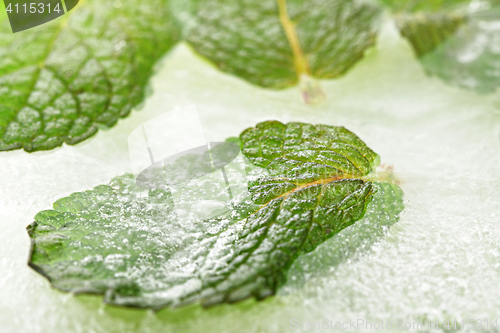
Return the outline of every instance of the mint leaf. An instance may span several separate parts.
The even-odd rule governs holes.
[[[484,11],[473,13],[468,16],[467,23],[433,52],[428,54],[421,58],[421,62],[427,72],[440,78],[452,85],[482,93],[491,93],[497,90],[500,84],[500,2],[496,6]]]
[[[460,27],[467,21],[463,15],[448,13],[426,13],[424,14],[402,14],[397,17],[397,24],[402,36],[408,39],[416,53],[417,57],[421,57],[433,51],[446,40],[454,35]]]
[[[453,9],[459,7],[464,4],[470,3],[472,0],[378,0],[390,7],[393,11],[398,12],[407,12],[405,13],[414,12],[437,12],[441,11],[445,9]]]
[[[341,231],[334,237],[328,240],[312,252],[304,256],[299,257],[291,266],[287,276],[288,286],[294,286],[299,288],[312,278],[318,276],[331,273],[331,269],[336,266],[349,260],[354,260],[359,256],[365,254],[371,247],[375,243],[382,240],[388,232],[391,226],[395,224],[399,219],[400,213],[404,210],[403,198],[404,194],[400,187],[392,183],[374,181],[372,184],[375,190],[372,201],[368,206],[364,217],[353,225]]]
[[[96,133],[99,125],[112,127],[119,118],[128,115],[132,107],[141,102],[144,96],[144,88],[151,73],[154,62],[173,46],[177,39],[177,31],[171,20],[168,2],[163,0],[151,0],[139,2],[128,0],[122,0],[118,9],[109,1],[89,0],[83,2],[66,15],[34,29],[12,34],[6,19],[1,22],[0,29],[3,33],[0,42],[0,151],[23,148],[27,151],[46,150],[59,146],[64,142],[71,145],[80,142]]]
[[[425,70],[430,75],[435,75],[452,85],[476,91],[482,93],[489,93],[495,91],[500,84],[499,41],[500,5],[499,1],[486,1],[479,4],[479,10],[473,11],[467,8],[468,0],[460,1],[443,0],[429,1],[402,1],[382,0],[398,12],[396,19],[402,36],[408,39]]]
[[[258,166],[266,166],[250,188],[252,195],[237,205],[230,212],[215,219],[180,221],[175,214],[173,202],[168,188],[146,192],[137,186],[132,175],[117,177],[108,185],[101,185],[92,190],[73,194],[54,203],[54,209],[40,212],[28,229],[32,242],[29,265],[50,280],[54,287],[64,291],[103,294],[106,303],[127,306],[157,308],[200,302],[205,306],[226,302],[234,302],[250,297],[261,299],[274,294],[286,279],[286,272],[298,256],[312,251],[319,245],[362,218],[367,209],[379,211],[381,215],[380,225],[389,225],[396,220],[402,208],[402,194],[396,185],[376,185],[351,174],[367,175],[378,158],[357,136],[341,127],[291,123],[286,125],[273,121],[259,124],[254,128],[244,131],[240,137],[244,155]],[[308,151],[315,149],[333,154],[323,162]],[[260,157],[250,144],[257,140],[261,143]],[[337,173],[330,173],[334,154],[340,163],[335,162]],[[199,187],[212,186],[211,179],[206,179]],[[318,165],[323,165],[329,172],[318,172]],[[279,180],[276,175],[286,177],[286,182]],[[281,138],[284,145],[274,144]],[[276,157],[280,148],[282,157]],[[376,194],[376,187],[383,190]],[[370,204],[375,197],[376,204]]]
[[[334,78],[343,74],[362,57],[365,50],[374,44],[375,37],[374,22],[380,14],[379,8],[358,0],[316,0],[310,1],[294,0],[290,1],[280,0],[251,1],[247,0],[228,1],[216,0],[199,0],[194,10],[193,26],[189,31],[187,39],[196,51],[210,60],[221,70],[241,77],[258,86],[278,89],[296,85],[304,75],[319,78]]]
[[[413,47],[417,56],[420,57],[432,51],[439,45],[455,34],[458,29],[466,22],[466,16],[463,11],[464,7],[471,0],[379,0],[391,8],[396,14],[396,21],[401,34],[403,37],[407,38]]]

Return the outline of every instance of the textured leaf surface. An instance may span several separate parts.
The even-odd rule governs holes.
[[[334,176],[316,172],[318,163],[305,162],[299,166],[305,175],[307,167],[313,176],[299,177],[296,169],[295,157],[288,159],[292,164],[281,164],[282,175],[288,177],[287,182],[275,183],[275,170],[268,166],[279,162],[275,157],[261,172],[270,174],[257,179],[250,187],[251,196],[237,205],[231,212],[216,219],[181,221],[176,217],[169,191],[159,190],[145,192],[138,187],[130,174],[115,178],[111,183],[58,200],[54,205],[54,209],[40,212],[28,229],[32,242],[30,266],[48,278],[56,288],[66,291],[104,294],[106,302],[119,305],[156,308],[200,302],[206,306],[223,302],[233,302],[250,297],[261,299],[273,294],[285,282],[287,270],[299,255],[313,250],[320,244],[362,218],[374,197],[377,204],[369,206],[395,219],[401,210],[401,196],[396,185],[377,193],[384,186],[339,172],[360,168],[363,163],[353,157],[355,150],[369,156],[361,175],[370,172],[370,161],[375,161],[377,156],[355,135],[341,127],[317,126],[293,123],[285,125],[277,122],[266,122],[243,132],[240,138],[243,146],[258,138],[264,147],[270,138],[285,137],[289,128],[296,140],[309,147],[316,141],[336,150],[341,141],[345,143],[338,155],[347,158]],[[242,150],[246,156],[262,165],[262,160],[249,156],[247,147]],[[281,155],[286,155],[287,146],[283,145]],[[207,180],[199,186],[210,186],[211,181]]]
[[[400,213],[404,210],[403,197],[403,192],[400,187],[392,183],[382,182],[372,182],[376,191],[371,202],[368,206],[364,217],[360,220],[350,227],[343,230],[320,246],[312,252],[304,256],[299,257],[291,266],[287,276],[287,286],[293,286],[299,288],[312,279],[327,274],[331,274],[332,268],[346,261],[353,260],[369,251],[374,243],[382,240],[387,234],[390,229],[399,219]]]
[[[42,26],[12,35],[7,19],[1,21],[0,56],[0,150],[6,150],[23,148],[27,151],[52,149],[64,143],[75,144],[95,134],[99,125],[112,126],[121,117],[127,116],[132,107],[142,101],[145,87],[155,61],[171,47],[177,38],[177,32],[171,22],[167,1],[149,0],[140,2],[128,0],[120,1],[121,6],[113,6],[113,2],[96,0],[83,1],[68,14]]]
[[[349,177],[360,177],[368,174],[372,168],[380,163],[380,157],[368,147],[354,134],[343,127],[320,125],[316,126],[302,123],[293,123],[283,124],[277,121],[260,122],[256,127],[245,130],[241,135],[242,151],[250,160],[255,165],[269,169],[273,177],[290,183],[299,184],[307,183],[322,179]]]
[[[283,88],[297,84],[303,74],[319,78],[333,78],[342,74],[361,58],[365,50],[374,44],[374,22],[379,14],[379,9],[362,1],[340,0],[285,1],[267,0],[261,1],[239,0],[230,2],[221,0],[199,0],[194,11],[194,26],[186,38],[196,51],[209,59],[220,69],[243,78],[257,85],[273,88]]]

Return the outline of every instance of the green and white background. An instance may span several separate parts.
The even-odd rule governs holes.
[[[401,37],[392,16],[385,13],[375,46],[343,76],[334,80],[319,80],[326,100],[316,105],[305,105],[299,87],[278,91],[261,88],[220,71],[194,53],[186,42],[178,44],[156,64],[144,103],[110,129],[101,128],[96,135],[74,146],[64,145],[53,150],[28,153],[22,150],[0,152],[0,332],[289,332],[291,318],[300,321],[347,321],[360,318],[376,321],[440,321],[440,328],[446,320],[500,319],[500,231],[498,227],[500,202],[500,90],[484,94],[450,85],[437,77],[427,75],[407,40]],[[52,289],[48,281],[28,267],[29,238],[25,229],[37,212],[51,208],[53,202],[74,192],[88,190],[130,170],[127,142],[128,135],[138,124],[170,110],[193,104],[197,106],[208,141],[222,141],[261,121],[272,119],[344,126],[354,132],[382,157],[382,162],[393,165],[405,194],[405,209],[400,219],[383,239],[365,251],[334,266],[325,268],[322,264],[332,257],[328,241],[311,253],[298,259],[288,274],[288,282],[275,296],[260,302],[249,300],[231,305],[226,304],[206,309],[196,305],[175,310],[167,309],[156,312],[105,306],[100,296],[75,296]],[[486,43],[499,55],[500,40],[496,37]]]

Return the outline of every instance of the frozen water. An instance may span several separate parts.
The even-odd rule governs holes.
[[[400,39],[393,24],[386,24],[376,48],[342,79],[320,82],[327,98],[323,104],[311,107],[304,104],[298,88],[275,92],[254,87],[236,78],[222,74],[193,55],[186,46],[180,45],[161,63],[152,82],[154,94],[148,98],[142,110],[121,121],[112,130],[99,132],[95,137],[74,147],[64,146],[53,151],[28,154],[20,150],[0,154],[0,168],[2,176],[0,196],[0,332],[180,332],[184,331],[223,332],[290,332],[290,320],[305,321],[333,320],[342,322],[361,318],[377,321],[439,320],[441,329],[444,319],[496,319],[500,305],[500,250],[499,246],[500,170],[500,93],[484,96],[449,86],[437,79],[426,76],[407,43]],[[365,252],[328,269],[317,270],[311,263],[329,259],[328,242],[296,262],[289,274],[290,281],[276,296],[259,303],[248,301],[234,305],[224,305],[205,310],[197,306],[176,310],[163,310],[158,313],[104,306],[101,297],[70,295],[51,289],[48,281],[27,267],[29,240],[25,229],[38,211],[49,208],[58,198],[108,182],[114,176],[131,171],[127,143],[128,135],[138,124],[177,107],[197,104],[207,141],[222,141],[263,120],[298,121],[345,126],[359,136],[382,157],[382,162],[393,165],[405,192],[405,210],[399,222],[393,226],[386,237]],[[294,284],[294,277],[303,282]]]

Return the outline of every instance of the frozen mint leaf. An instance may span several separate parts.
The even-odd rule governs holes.
[[[428,73],[439,77],[449,83],[459,87],[476,91],[480,93],[493,93],[500,85],[500,2],[489,8],[470,14],[465,25],[441,45],[432,52],[421,57],[421,62]]]
[[[382,240],[388,232],[390,227],[396,223],[399,219],[400,215],[404,208],[403,199],[403,192],[397,184],[376,181],[372,183],[375,190],[372,201],[368,206],[364,217],[353,225],[341,231],[334,237],[326,241],[314,251],[304,256],[299,257],[292,265],[287,275],[288,285],[298,288],[315,276],[323,274],[328,274],[332,268],[348,260],[352,260],[368,251],[374,243]]]
[[[0,109],[0,151],[23,148],[27,151],[46,150],[59,146],[63,143],[75,144],[95,134],[99,125],[113,126],[119,118],[128,115],[132,107],[143,101],[145,87],[155,61],[171,48],[177,38],[177,32],[170,17],[168,1],[162,0],[133,1],[125,0],[118,2],[98,0],[88,0],[82,2],[68,14],[36,28],[13,34],[5,17],[0,24]]]
[[[378,158],[357,136],[341,127],[293,123],[285,124],[273,121],[261,123],[239,135],[244,155],[256,165],[265,166],[261,170],[263,177],[257,177],[250,186],[251,195],[237,205],[228,213],[213,219],[179,221],[169,189],[145,191],[137,186],[132,175],[116,177],[109,185],[98,186],[92,190],[73,194],[54,203],[54,209],[40,212],[28,229],[32,242],[29,266],[49,278],[55,288],[76,293],[103,293],[105,302],[116,305],[155,308],[199,302],[206,306],[226,302],[234,302],[250,297],[261,299],[273,294],[286,280],[287,270],[300,255],[312,251],[319,245],[361,219],[367,210],[380,210],[380,225],[390,226],[402,208],[395,195],[388,195],[385,190],[380,193],[375,206],[370,205],[377,187],[382,189],[384,185],[376,185],[360,176],[367,175]],[[266,154],[269,142],[277,142],[280,137],[285,144],[272,146],[276,154],[279,148],[286,161],[281,161],[278,156],[259,159],[253,151],[249,153],[248,143],[257,140],[261,142],[262,153]],[[308,151],[315,150],[332,153],[323,163],[318,159],[311,163],[314,154]],[[210,179],[200,180],[199,187],[214,186]],[[331,172],[330,162],[335,161],[336,174]],[[322,164],[329,172],[317,172]],[[294,149],[299,153],[293,156],[290,149]],[[278,173],[272,164],[280,165]],[[279,175],[287,179],[280,183]],[[301,178],[298,171],[308,176]]]
[[[182,224],[177,221],[168,194],[159,192],[144,196],[131,176],[117,177],[109,186],[100,186],[91,191],[76,193],[55,203],[54,210],[40,212],[28,229],[32,240],[31,267],[49,278],[55,288],[76,293],[93,293],[104,294],[106,303],[129,306],[158,308],[199,301],[206,305],[224,302],[232,302],[252,296],[259,299],[274,294],[277,287],[283,283],[286,270],[298,255],[312,250],[323,241],[361,218],[371,198],[373,190],[371,183],[360,180],[347,179],[301,189],[270,201],[264,205],[257,205],[250,216],[242,218],[245,213],[243,207],[234,211],[233,215],[213,220],[199,221]]]
[[[459,28],[463,25],[466,20],[463,15],[450,13],[421,13],[419,14],[400,14],[397,18],[397,24],[402,36],[408,39],[416,53],[417,57],[421,57],[431,52],[450,37],[454,35]]]
[[[397,1],[385,0],[397,13],[396,20],[402,36],[408,39],[421,63],[428,74],[437,76],[450,84],[483,93],[493,92],[500,84],[500,64],[499,60],[500,36],[500,31],[498,27],[500,22],[500,1],[487,1],[476,4],[477,10],[472,10],[467,6],[471,1],[453,1],[449,0],[431,1]]]
[[[392,11],[396,13],[396,21],[402,36],[408,39],[414,49],[417,56],[420,57],[432,51],[450,37],[454,35],[459,28],[466,22],[466,16],[464,12],[464,8],[471,0],[379,0],[391,8]]]
[[[378,7],[356,0],[277,0],[252,1],[248,0],[227,1],[219,0],[198,0],[194,9],[193,26],[189,31],[187,39],[196,51],[210,60],[220,69],[245,79],[254,84],[264,87],[279,89],[295,85],[305,76],[325,79],[338,77],[345,72],[362,57],[366,49],[373,45],[375,37],[374,22],[380,14]]]

